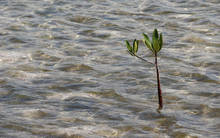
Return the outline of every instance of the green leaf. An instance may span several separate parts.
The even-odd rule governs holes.
[[[150,40],[148,36],[149,35],[147,35],[144,33],[143,32],[144,39],[149,42],[150,42]]]
[[[160,49],[158,37],[158,33],[157,29],[155,29],[152,36],[152,42],[153,46],[152,46],[155,52],[159,52]]]
[[[162,48],[163,44],[163,40],[162,33],[160,33],[159,44],[160,47],[159,52]]]
[[[154,39],[158,39],[159,35],[158,37],[158,33],[157,29],[154,29],[153,35],[152,38]]]
[[[153,53],[154,51],[152,47],[152,44],[151,43],[147,43],[147,41],[143,40],[144,43]]]
[[[135,39],[133,42],[133,52],[136,53],[137,53],[138,49],[139,41]]]
[[[144,39],[143,41],[146,46],[153,52],[154,52],[153,47],[152,49],[152,45],[149,38],[146,34],[143,33]]]
[[[126,40],[126,42],[127,48],[129,52],[132,52],[132,48],[129,42]]]
[[[153,45],[154,49],[156,53],[159,52],[160,49],[159,42],[158,40],[154,40]]]

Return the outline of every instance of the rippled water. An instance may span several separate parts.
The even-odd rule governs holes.
[[[95,137],[131,137],[175,137],[179,138],[186,137],[220,137],[220,31],[220,0],[162,0],[158,1],[152,0],[43,0],[39,1],[33,0],[0,0],[0,112],[0,137]],[[158,28],[159,32],[163,32],[165,43],[160,55],[159,62],[161,73],[161,80],[165,107],[159,114],[157,110],[157,93],[154,67],[130,56],[126,51],[124,40],[142,39],[141,33],[151,34],[154,28]],[[143,45],[139,54],[153,61],[153,57]]]

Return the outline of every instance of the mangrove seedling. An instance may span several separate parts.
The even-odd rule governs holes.
[[[154,31],[152,37],[152,42],[149,38],[148,35],[147,36],[144,32],[143,35],[144,37],[143,42],[150,51],[152,51],[153,55],[154,55],[155,61],[154,63],[150,62],[147,60],[137,55],[138,50],[139,42],[138,40],[134,39],[132,47],[130,44],[126,39],[126,43],[129,54],[133,56],[134,56],[148,63],[156,65],[155,66],[157,78],[158,97],[158,101],[159,105],[158,109],[161,110],[163,107],[162,90],[161,91],[160,81],[159,70],[158,66],[158,62],[157,58],[158,56],[158,52],[162,49],[163,43],[163,37],[161,32],[159,36],[157,29],[154,29]]]

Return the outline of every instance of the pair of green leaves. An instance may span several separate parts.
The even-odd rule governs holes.
[[[127,48],[129,53],[133,56],[137,53],[139,44],[139,41],[135,39],[133,42],[133,46],[131,46],[129,42],[126,40],[126,42]]]
[[[152,37],[152,41],[150,41],[149,37],[145,34],[143,33],[144,38],[143,41],[146,46],[154,53],[158,53],[161,49],[163,45],[163,37],[161,32],[159,37],[157,29],[154,29],[154,31]]]

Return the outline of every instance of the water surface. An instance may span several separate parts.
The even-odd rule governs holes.
[[[0,112],[0,137],[85,137],[125,137],[175,137],[179,138],[186,137],[220,137],[220,31],[220,0],[163,0],[157,1],[147,0],[48,0],[0,0]],[[164,32],[164,46],[159,56],[159,63],[161,74],[161,80],[165,106],[161,113],[157,113],[157,93],[154,67],[130,56],[126,51],[124,40],[132,41],[133,38],[142,39],[141,33],[151,34],[154,28],[158,28],[159,32]],[[139,55],[153,61],[153,55],[141,44]]]

